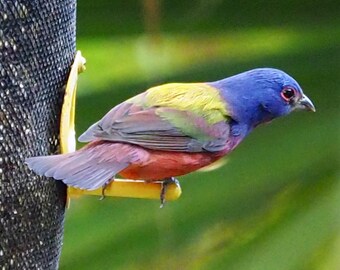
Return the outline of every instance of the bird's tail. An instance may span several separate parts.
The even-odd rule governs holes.
[[[85,147],[77,151],[72,153],[48,156],[31,157],[26,159],[26,163],[30,169],[31,169],[39,175],[48,177],[52,177],[57,180],[61,180],[66,184],[78,188],[92,190],[103,186],[107,183],[120,171],[127,167],[129,164],[128,160],[117,160],[117,158],[112,158],[116,153],[107,153],[107,149],[102,145],[98,145],[93,147]]]

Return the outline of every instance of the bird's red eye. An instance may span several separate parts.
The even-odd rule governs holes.
[[[284,100],[288,102],[292,100],[295,96],[296,94],[296,90],[294,88],[290,87],[288,87],[284,88],[281,92],[281,95]]]

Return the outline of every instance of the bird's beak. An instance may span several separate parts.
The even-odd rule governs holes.
[[[307,96],[303,94],[303,95],[296,103],[296,104],[295,108],[297,109],[310,111],[314,112],[316,111],[315,107],[312,102]]]

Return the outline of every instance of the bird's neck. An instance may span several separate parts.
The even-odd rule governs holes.
[[[210,83],[213,86],[220,90],[220,94],[226,103],[227,110],[230,116],[240,127],[236,128],[241,130],[246,135],[254,128],[259,124],[271,121],[274,117],[266,107],[265,104],[259,103],[259,100],[265,100],[265,97],[258,96],[258,93],[253,93],[248,91],[250,88],[246,81],[238,80],[234,80],[233,81],[232,77],[226,79]]]

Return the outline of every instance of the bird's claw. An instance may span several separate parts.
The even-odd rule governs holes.
[[[112,180],[110,180],[106,182],[105,183],[102,187],[102,193],[100,198],[99,199],[100,201],[104,199],[106,196],[105,195],[105,191],[107,187]]]
[[[160,208],[163,208],[165,204],[165,197],[168,186],[173,183],[177,185],[179,185],[179,181],[176,178],[172,177],[171,178],[167,178],[162,181],[162,185],[161,189],[160,198],[161,203]]]
[[[103,186],[102,189],[102,193],[100,198],[98,199],[101,201],[105,199],[105,192],[106,186]]]

